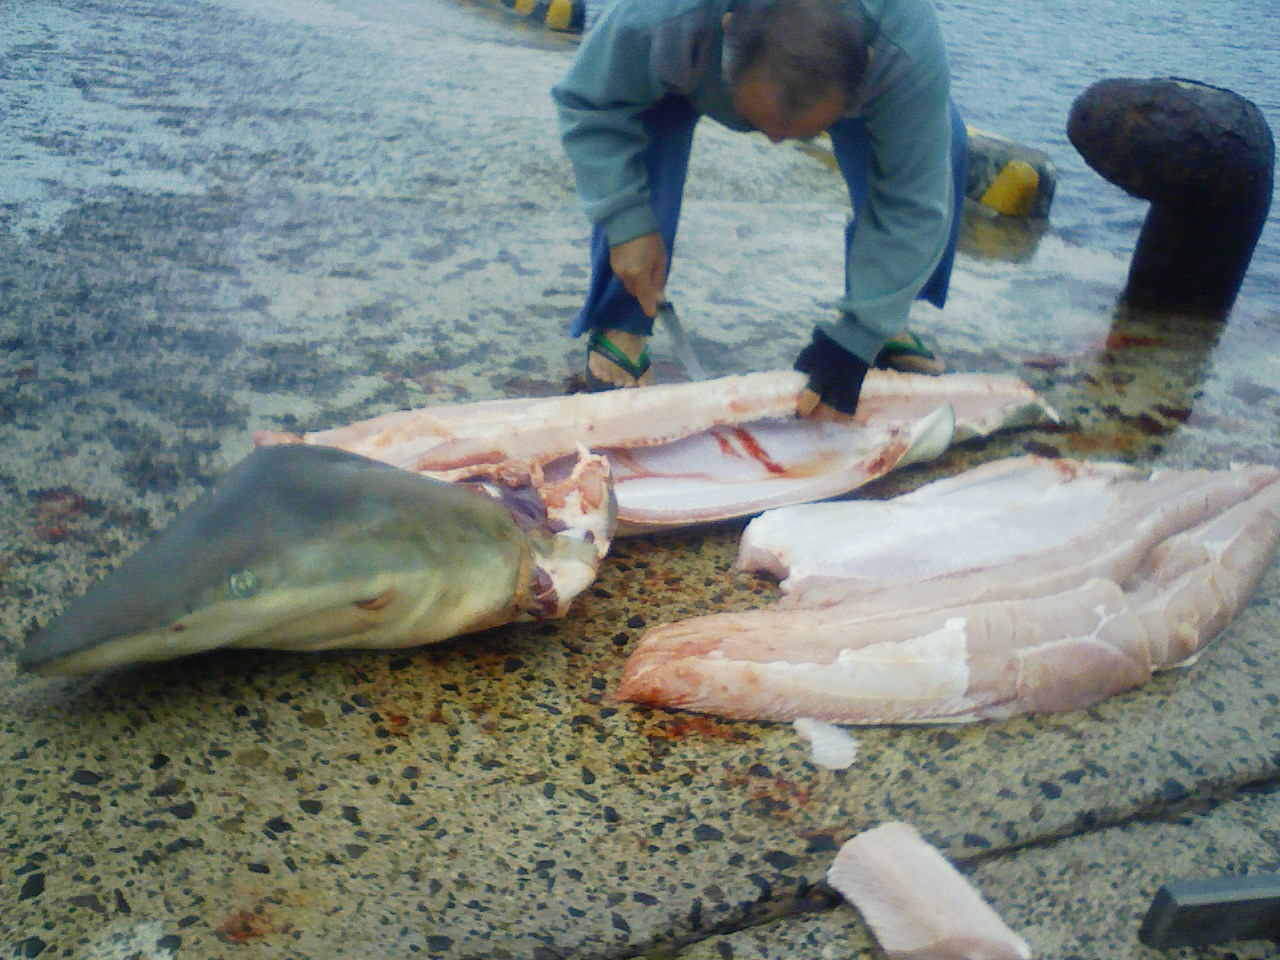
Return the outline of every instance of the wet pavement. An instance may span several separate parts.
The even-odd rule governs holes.
[[[250,449],[255,429],[317,429],[416,404],[560,393],[584,357],[564,333],[586,287],[585,236],[546,92],[572,56],[572,39],[534,28],[502,9],[430,0],[382,4],[257,2],[34,3],[0,10],[6,85],[17,92],[4,118],[0,248],[0,750],[0,955],[24,957],[844,957],[873,955],[864,927],[821,882],[835,849],[851,834],[887,819],[908,819],[966,871],[1040,958],[1158,957],[1135,940],[1141,915],[1162,880],[1275,869],[1280,711],[1280,569],[1274,564],[1242,617],[1194,664],[1082,713],[993,724],[858,730],[859,760],[844,772],[818,768],[792,728],[637,709],[610,698],[627,655],[648,624],[768,602],[776,588],[730,569],[741,526],[622,542],[565,622],[517,625],[419,650],[311,655],[229,653],[73,681],[18,675],[11,660],[26,634],[153,533]],[[1057,452],[1175,466],[1279,461],[1280,399],[1275,307],[1243,302],[1226,325],[1116,315],[1125,261],[974,213],[944,315],[922,307],[916,321],[958,370],[1017,371],[1064,415],[1061,426],[999,438],[884,483],[882,493],[1011,452]],[[700,354],[716,374],[785,367],[839,294],[844,188],[810,153],[700,128],[671,291]],[[1261,941],[1169,956],[1271,957],[1277,949]],[[681,376],[661,334],[653,345],[660,378]]]

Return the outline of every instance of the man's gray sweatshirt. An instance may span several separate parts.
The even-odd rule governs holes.
[[[867,198],[847,246],[845,295],[839,300],[840,322],[820,326],[843,347],[871,364],[886,339],[904,327],[910,305],[945,253],[953,212],[948,61],[930,0],[845,0],[851,16],[861,20],[872,54],[863,82],[847,93],[848,114],[865,120],[871,145]],[[648,141],[641,115],[671,93],[685,97],[701,113],[736,131],[753,129],[735,109],[723,76],[724,14],[733,10],[734,0],[609,0],[586,36],[570,69],[552,91],[559,113],[561,133],[587,217],[603,229],[611,247],[657,230],[641,155]]]

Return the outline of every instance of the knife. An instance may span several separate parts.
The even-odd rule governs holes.
[[[698,359],[687,338],[684,330],[671,302],[664,298],[658,302],[657,316],[662,322],[672,339],[675,353],[689,378],[694,381],[701,381],[707,379],[706,371]]]

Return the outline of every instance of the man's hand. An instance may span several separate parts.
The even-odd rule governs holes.
[[[610,267],[627,291],[636,298],[645,314],[651,317],[655,316],[664,290],[668,259],[666,249],[660,234],[654,231],[610,248]]]
[[[863,382],[869,368],[867,363],[845,350],[820,330],[815,330],[811,341],[797,357],[794,367],[809,376],[808,387],[801,395],[797,411],[803,416],[813,415],[815,410],[820,414],[827,408],[849,416],[855,413]]]

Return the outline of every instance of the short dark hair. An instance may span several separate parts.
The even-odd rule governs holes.
[[[732,17],[726,35],[728,57],[725,80],[733,86],[754,70],[763,69],[780,85],[780,106],[791,111],[803,111],[834,87],[849,93],[859,84],[866,70],[868,57],[860,20],[851,13],[847,0],[741,0],[731,9]]]

